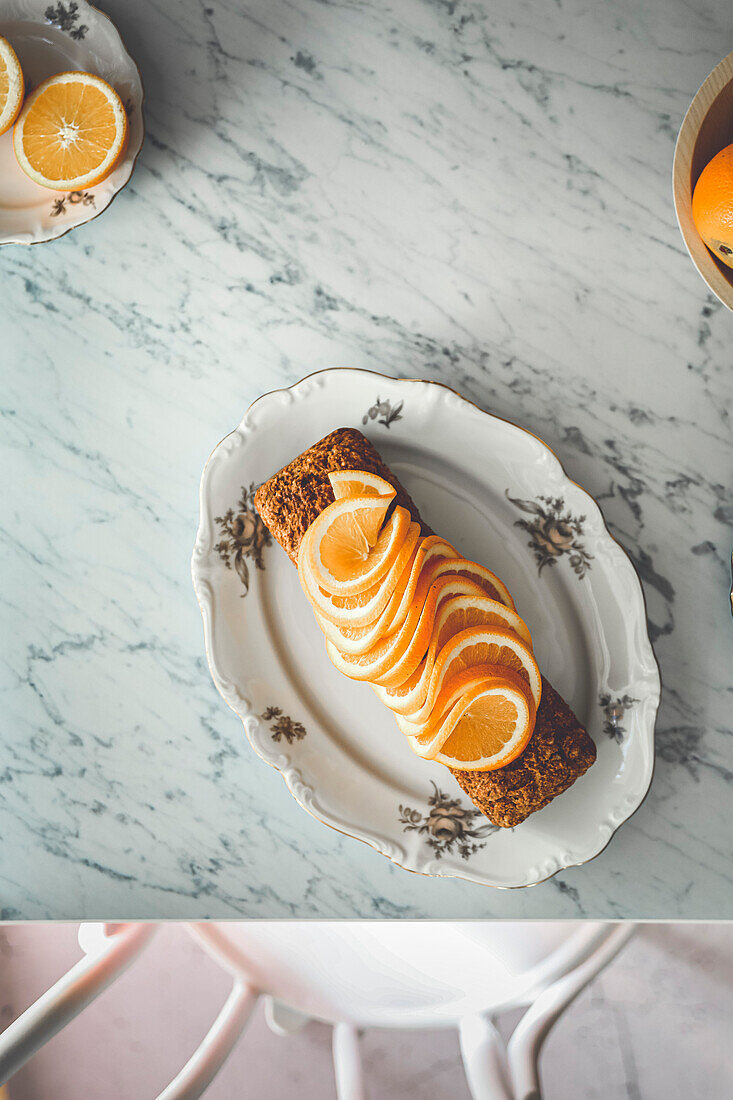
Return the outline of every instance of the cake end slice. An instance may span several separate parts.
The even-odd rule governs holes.
[[[518,758],[502,768],[492,771],[475,771],[451,770],[462,789],[491,822],[505,829],[515,826],[569,788],[596,760],[596,746],[569,706],[547,680],[542,678],[542,696],[532,737],[527,746]]]
[[[325,507],[335,499],[327,474],[340,470],[363,470],[380,476],[391,483],[397,492],[395,504],[407,507],[415,521],[421,522],[417,507],[367,438],[357,429],[343,427],[335,430],[298,456],[261,486],[255,494],[255,505],[262,519],[275,538],[296,566],[300,542],[307,529]]]

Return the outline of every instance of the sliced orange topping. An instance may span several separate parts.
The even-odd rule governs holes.
[[[383,522],[392,499],[383,495],[357,498],[344,498],[333,503],[323,510],[308,530],[305,537],[307,558],[312,576],[316,583],[333,595],[353,595],[364,591],[378,582],[394,562],[407,534],[411,521],[409,511],[397,506],[388,522]]]
[[[319,515],[302,538],[298,562],[299,576],[326,639],[326,650],[334,666],[349,678],[370,683],[380,699],[393,710],[398,724],[416,755],[469,771],[502,767],[522,752],[531,735],[541,694],[541,677],[532,653],[531,635],[504,584],[490,569],[461,557],[450,543],[436,535],[420,537],[420,529],[405,508],[394,505],[396,490],[387,480],[365,471],[337,471],[329,474],[335,498]]]
[[[301,542],[298,566],[301,583],[315,610],[335,625],[346,630],[359,628],[373,624],[385,610],[395,589],[415,550],[419,536],[419,525],[411,522],[403,544],[393,564],[381,580],[363,592],[347,596],[332,594],[314,582],[305,553],[306,537]]]
[[[395,497],[397,492],[389,482],[375,474],[342,470],[334,472],[329,472],[328,477],[336,500],[348,498],[376,495]]]
[[[535,713],[524,693],[507,681],[491,680],[480,688],[464,696],[461,714],[452,731],[434,757],[439,762],[451,767],[466,770],[493,770],[505,766],[520,755],[528,743],[534,728]]]

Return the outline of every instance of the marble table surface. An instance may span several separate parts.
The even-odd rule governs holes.
[[[430,0],[105,0],[141,70],[147,92],[147,141],[130,184],[103,216],[53,244],[3,249],[0,348],[3,430],[2,706],[0,710],[0,916],[6,919],[100,917],[415,917],[552,916],[733,917],[732,722],[733,622],[728,601],[733,515],[731,315],[709,294],[685,252],[671,202],[671,161],[677,128],[696,88],[730,45],[731,15],[725,0],[649,1]],[[209,678],[188,564],[197,524],[197,483],[207,455],[258,394],[334,363],[446,381],[477,403],[541,435],[600,506],[641,573],[664,686],[652,793],[600,857],[530,890],[509,892],[407,874],[371,850],[318,824],[297,807],[277,774],[256,759]]]

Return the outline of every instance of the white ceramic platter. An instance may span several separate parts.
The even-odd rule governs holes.
[[[648,636],[642,588],[628,557],[609,534],[597,504],[567,477],[553,453],[532,434],[484,412],[440,384],[392,379],[367,371],[335,369],[314,374],[290,388],[262,396],[212,454],[202,474],[199,527],[192,562],[194,584],[203,615],[207,657],[217,690],[240,717],[254,751],[281,772],[293,796],[310,814],[344,833],[365,841],[406,869],[429,875],[449,875],[499,887],[527,886],[600,853],[618,826],[641,804],[651,781],[660,679]],[[504,579],[533,635],[538,664],[590,731],[599,751],[596,763],[570,790],[513,830],[496,830],[472,805],[445,767],[415,758],[390,715],[367,685],[348,680],[333,668],[294,567],[268,535],[252,505],[253,490],[282,466],[333,429],[355,425],[368,436],[413,497],[425,521],[448,538],[469,558],[486,564]]]
[[[87,191],[57,192],[39,186],[25,175],[16,162],[12,142],[12,128],[0,137],[0,244],[33,244],[52,240],[99,215],[129,180],[143,141],[143,89],[139,72],[109,18],[85,0],[0,0],[0,32],[13,46],[23,69],[27,93],[52,74],[72,70],[86,71],[102,77],[117,90],[128,114],[129,140],[125,156],[117,167],[104,181]]]

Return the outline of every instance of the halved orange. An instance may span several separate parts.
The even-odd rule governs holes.
[[[0,36],[0,135],[6,132],[15,121],[21,109],[25,88],[22,70],[16,54],[11,45],[4,37]]]
[[[507,681],[493,680],[463,698],[461,713],[451,733],[433,758],[444,765],[464,770],[493,770],[505,766],[518,757],[525,748],[533,732],[535,714],[524,693]]]
[[[385,496],[365,496],[338,500],[327,506],[309,527],[303,540],[311,574],[316,584],[335,595],[354,595],[371,587],[381,579],[393,563],[406,536],[411,520],[409,511],[397,506],[388,521],[383,522],[393,498]]]
[[[396,497],[396,491],[391,483],[377,475],[364,471],[341,470],[327,473],[336,500],[352,497],[379,495],[386,495],[392,498]]]
[[[388,571],[377,583],[363,592],[347,596],[330,594],[314,582],[305,553],[305,536],[302,541],[299,553],[298,568],[301,584],[313,607],[322,616],[338,627],[348,630],[361,628],[373,624],[385,610],[401,576],[407,568],[417,545],[420,529],[418,523],[411,523],[397,557]]]
[[[52,76],[41,84],[26,101],[15,124],[13,135],[14,150],[19,165],[28,176],[41,186],[58,190],[82,190],[103,181],[118,164],[125,151],[128,132],[127,118],[123,104],[115,90],[100,77],[84,72],[68,72]]]

